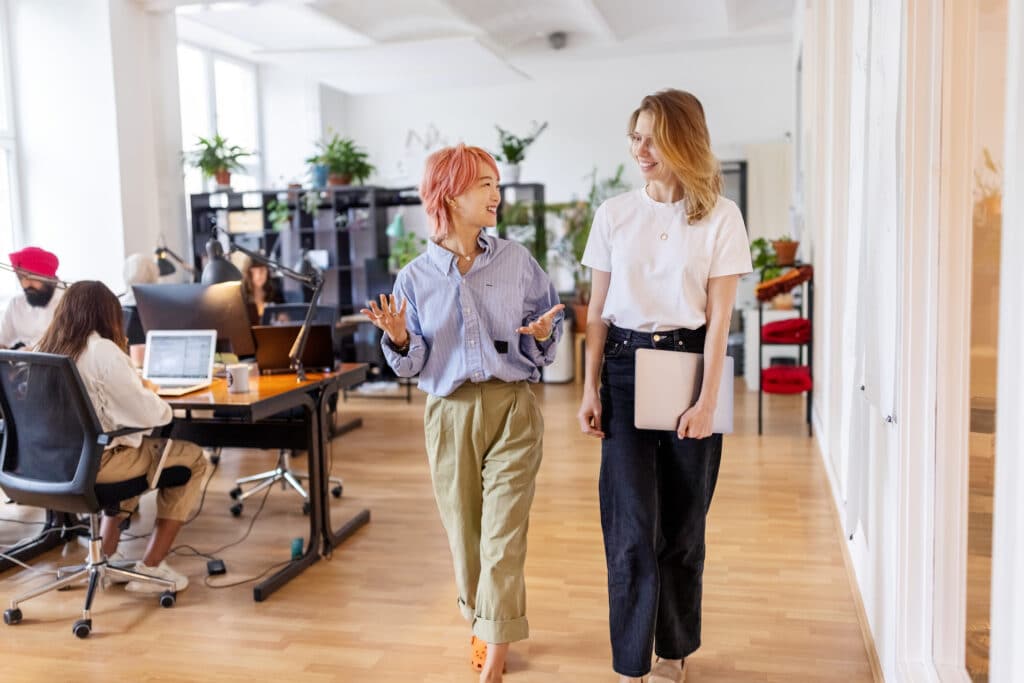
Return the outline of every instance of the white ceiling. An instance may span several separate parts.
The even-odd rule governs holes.
[[[259,62],[296,69],[341,91],[357,94],[504,83],[541,77],[567,62],[573,62],[791,39],[793,0],[515,0],[250,0],[229,2],[216,0],[135,0],[152,12],[177,11],[179,39]],[[567,33],[567,47],[556,51],[549,45],[548,36],[557,30]]]

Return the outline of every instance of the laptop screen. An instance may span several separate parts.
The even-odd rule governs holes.
[[[166,335],[151,332],[146,350],[148,358],[147,373],[148,378],[155,380],[163,379],[208,380],[210,375],[212,354],[216,338],[208,333],[190,335],[186,334]]]

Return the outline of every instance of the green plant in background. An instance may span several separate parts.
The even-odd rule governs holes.
[[[612,176],[599,179],[596,166],[587,177],[590,181],[590,187],[586,199],[564,203],[548,205],[547,210],[562,218],[564,229],[564,236],[555,243],[555,248],[563,262],[573,269],[576,294],[581,303],[585,303],[589,296],[589,273],[582,265],[582,259],[597,208],[607,199],[628,190],[628,185],[623,179],[624,165],[620,164]]]
[[[547,127],[549,123],[538,124],[533,121],[533,131],[525,137],[520,137],[496,125],[499,136],[499,146],[501,151],[493,155],[497,161],[509,164],[519,164],[524,160],[526,150]]]
[[[770,243],[766,238],[761,237],[751,241],[751,252],[754,270],[760,273],[760,281],[763,282],[777,277],[781,274],[782,269],[776,265],[776,255]],[[778,241],[792,241],[788,234],[778,239]]]
[[[275,199],[271,199],[265,206],[267,220],[275,230],[280,231],[288,228],[291,220],[291,215],[286,202],[281,202]]]
[[[509,227],[522,226],[532,226],[533,218],[530,202],[511,202],[498,208],[502,216],[496,225],[499,235],[507,235]]]
[[[352,139],[342,137],[335,132],[329,140],[321,140],[316,143],[318,153],[305,161],[314,165],[321,164],[327,167],[329,173],[345,183],[350,182],[358,184],[363,182],[375,171],[375,167],[368,162],[368,154],[356,145]]]
[[[389,264],[389,268],[392,272],[396,272],[400,270],[420,254],[426,246],[426,239],[423,238],[413,233],[404,233],[394,239],[390,247]]]
[[[321,200],[319,191],[309,190],[303,193],[301,201],[303,210],[306,213],[315,216],[317,214]]]
[[[244,157],[251,156],[250,152],[237,145],[230,145],[227,140],[216,133],[212,138],[205,138],[199,135],[195,148],[185,153],[184,157],[187,163],[200,170],[205,177],[215,177],[222,173],[243,170],[243,166],[238,160]]]

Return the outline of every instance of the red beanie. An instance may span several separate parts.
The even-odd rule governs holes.
[[[10,261],[13,267],[18,270],[47,277],[55,277],[59,262],[57,255],[37,247],[31,246],[9,254]]]

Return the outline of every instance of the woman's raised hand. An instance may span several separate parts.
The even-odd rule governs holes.
[[[379,306],[375,301],[368,302],[369,309],[365,308],[359,311],[368,317],[373,324],[384,332],[395,346],[401,347],[405,345],[409,339],[406,322],[407,299],[402,300],[400,307],[396,296],[381,294]]]
[[[557,304],[544,314],[527,326],[518,328],[518,332],[522,334],[529,334],[533,336],[539,341],[545,341],[551,336],[553,329],[553,320],[556,315],[565,308],[565,304]]]

